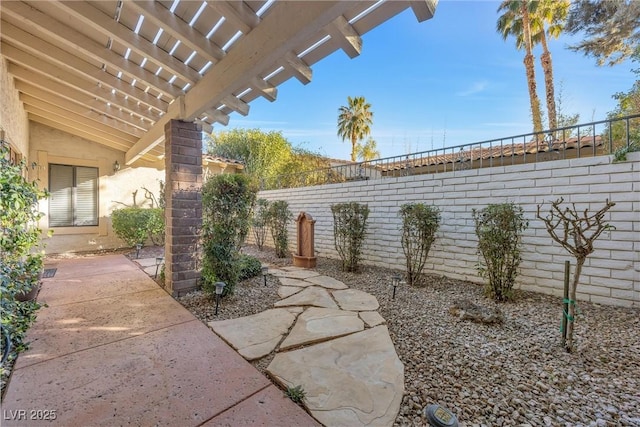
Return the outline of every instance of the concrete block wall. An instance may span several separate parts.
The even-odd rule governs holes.
[[[521,206],[530,225],[523,235],[523,257],[517,282],[518,288],[556,295],[562,295],[565,259],[575,265],[575,259],[549,236],[542,221],[536,218],[537,204],[543,204],[541,213],[548,212],[552,201],[562,197],[566,203],[575,203],[579,210],[589,209],[591,213],[599,210],[608,198],[617,204],[604,218],[616,229],[602,234],[595,244],[596,251],[585,262],[578,291],[578,299],[603,304],[640,307],[640,153],[629,153],[625,162],[612,163],[612,156],[604,156],[442,173],[259,192],[259,197],[269,200],[287,200],[294,217],[302,210],[316,218],[315,246],[318,257],[338,258],[333,241],[333,222],[330,206],[336,203],[355,201],[368,204],[370,209],[368,232],[363,251],[364,264],[404,269],[404,257],[400,241],[401,220],[398,213],[401,205],[410,202],[419,202],[437,206],[441,212],[441,225],[424,271],[479,283],[483,281],[477,274],[477,243],[472,216],[473,209],[480,209],[491,203],[513,202]],[[295,251],[296,232],[293,220],[289,226],[291,252]]]

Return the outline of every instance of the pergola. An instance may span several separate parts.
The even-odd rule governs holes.
[[[251,101],[261,96],[274,102],[280,84],[293,77],[305,85],[312,80],[312,65],[340,48],[351,57],[359,56],[362,46],[362,35],[409,7],[420,22],[432,18],[438,0],[400,1],[391,0],[369,1],[233,1],[174,0],[148,1],[96,0],[90,1],[2,1],[0,8],[1,55],[8,61],[8,69],[30,120],[79,136],[125,153],[125,162],[130,165],[141,159],[155,161],[164,157],[166,148],[187,131],[170,132],[173,121],[194,124],[196,133],[211,130],[215,123],[226,125],[232,112],[248,115]],[[177,171],[176,156],[166,152],[166,169]],[[176,224],[167,223],[174,233]],[[196,169],[185,171],[198,175]]]
[[[271,101],[276,99],[278,85],[292,77],[307,85],[312,79],[311,66],[339,48],[352,57],[358,56],[362,46],[361,36],[410,6],[420,21],[432,18],[437,1],[203,1],[199,0],[135,1],[104,0],[100,1],[3,1],[1,7],[2,55],[7,59],[29,119],[126,152],[126,160],[128,165],[143,157],[157,157],[163,155],[164,125],[171,119],[200,122],[207,131],[216,123],[227,125],[231,111],[247,116],[251,101],[261,96]]]

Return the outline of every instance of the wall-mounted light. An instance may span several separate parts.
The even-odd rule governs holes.
[[[121,167],[118,161],[116,160],[113,165],[113,170],[114,172],[118,172],[119,171]]]

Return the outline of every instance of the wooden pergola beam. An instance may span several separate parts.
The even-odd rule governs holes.
[[[126,154],[126,163],[131,164],[145,152],[164,140],[164,126],[170,119],[195,120],[206,110],[221,103],[222,99],[238,90],[254,77],[263,73],[287,53],[295,49],[301,40],[307,40],[353,6],[349,1],[322,1],[320,2],[310,2],[303,8],[290,8],[285,1],[275,3],[259,25],[243,38],[239,40],[232,50],[185,95],[184,109],[175,107],[158,121],[149,132],[134,145]],[[184,115],[180,116],[181,109]]]

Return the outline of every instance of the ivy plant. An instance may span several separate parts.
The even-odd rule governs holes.
[[[27,330],[35,320],[36,312],[41,306],[35,301],[22,301],[25,295],[38,285],[43,265],[44,254],[41,245],[42,231],[36,226],[43,214],[38,211],[38,201],[48,196],[47,192],[39,187],[36,181],[31,181],[26,178],[28,170],[25,160],[15,164],[9,160],[9,150],[3,140],[0,144],[0,290],[1,295],[0,314],[2,329],[8,332],[12,342],[12,347],[17,352],[27,349],[27,344],[23,341]]]

